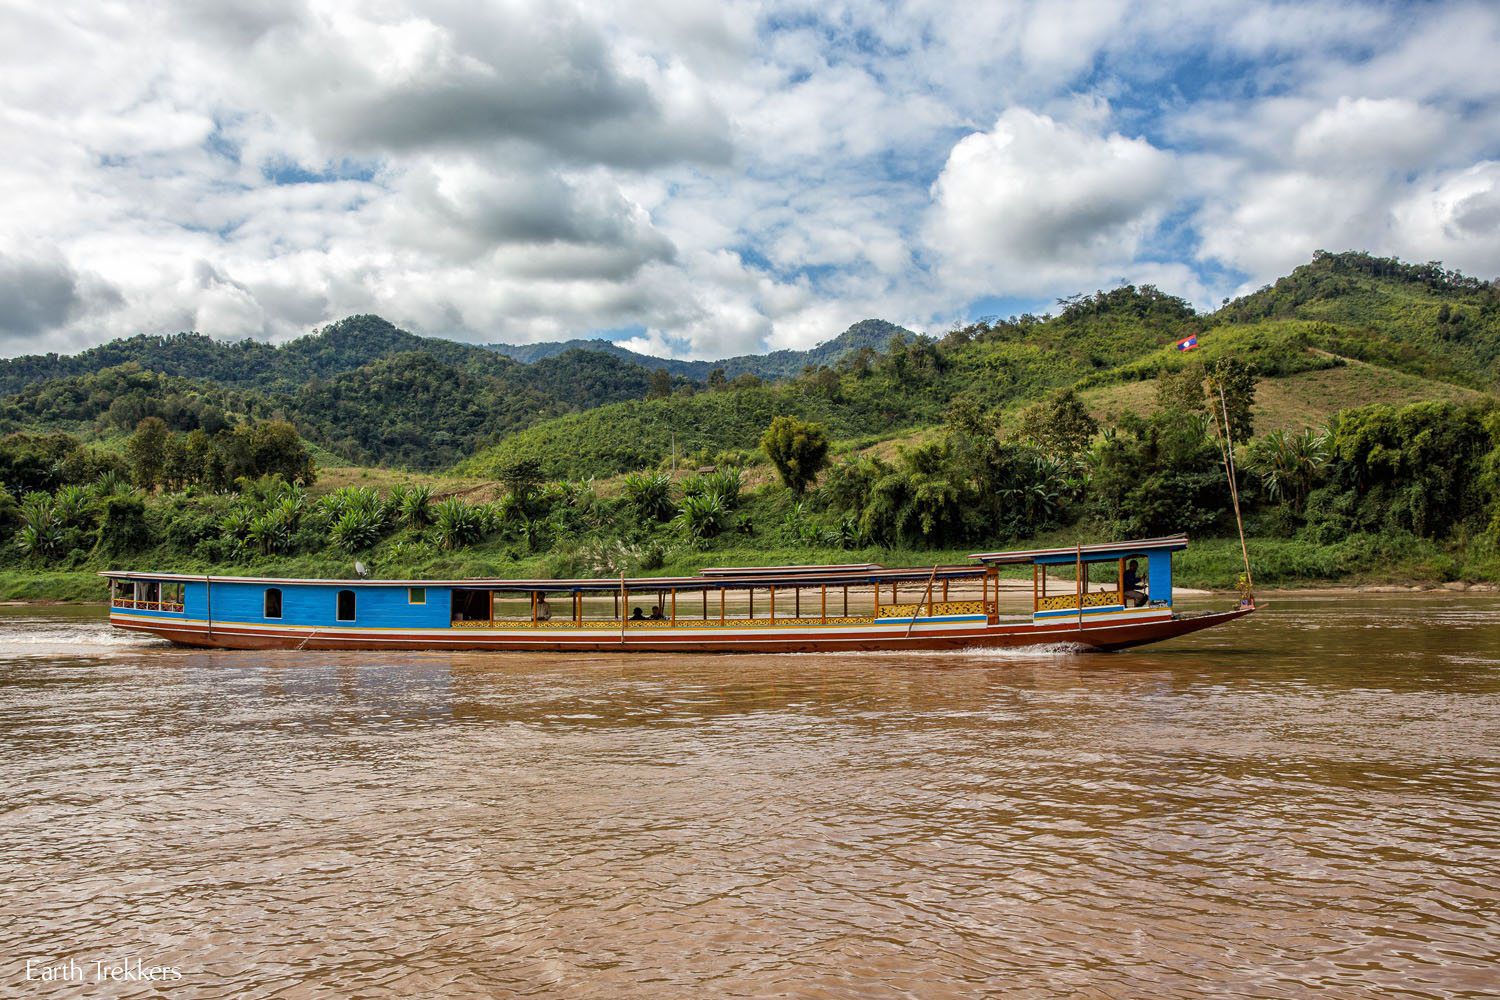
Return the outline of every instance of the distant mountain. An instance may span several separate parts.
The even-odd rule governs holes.
[[[807,365],[832,365],[842,358],[864,348],[883,351],[896,334],[907,340],[914,335],[910,330],[880,319],[867,319],[854,324],[836,337],[808,350],[780,350],[760,355],[742,355],[715,361],[688,361],[660,358],[631,351],[606,340],[599,339],[515,345],[501,344],[486,345],[490,350],[526,364],[553,357],[570,350],[580,350],[606,353],[648,368],[663,369],[672,374],[703,382],[714,369],[723,369],[727,378],[747,373],[764,378],[781,378],[799,374]]]
[[[536,458],[554,475],[604,474],[649,466],[674,446],[710,461],[723,450],[752,449],[767,419],[786,412],[817,420],[843,441],[937,427],[956,395],[967,395],[983,407],[1012,407],[1064,385],[1140,408],[1131,387],[1182,360],[1169,346],[1188,331],[1202,334],[1202,360],[1233,356],[1254,364],[1265,380],[1283,380],[1299,415],[1333,412],[1323,401],[1359,399],[1365,380],[1389,387],[1382,399],[1428,391],[1434,383],[1492,391],[1500,384],[1500,287],[1431,264],[1411,264],[1361,253],[1321,253],[1282,279],[1206,315],[1153,286],[1127,286],[1066,299],[1057,314],[976,323],[933,341],[883,320],[864,320],[818,347],[704,362],[651,358],[605,341],[480,346],[411,334],[376,316],[354,316],[286,344],[225,343],[197,333],[120,339],[71,356],[37,355],[0,361],[0,430],[64,429],[89,436],[127,433],[143,416],[159,416],[176,430],[217,427],[273,414],[291,418],[306,437],[356,461],[431,469],[458,463],[487,474],[515,457]],[[772,385],[731,385],[693,394],[717,368],[729,378],[754,374]],[[838,369],[798,378],[809,365]]]
[[[70,356],[50,354],[0,360],[0,396],[15,393],[29,385],[55,378],[86,375],[131,362],[144,370],[181,377],[210,380],[224,386],[291,391],[314,377],[325,377],[352,370],[383,357],[415,351],[424,352],[446,363],[493,373],[502,372],[516,363],[480,347],[411,334],[376,316],[360,314],[330,325],[319,332],[277,346],[256,340],[221,341],[199,333],[136,336],[112,341]]]
[[[278,347],[254,341],[226,343],[198,334],[134,337],[105,344],[73,356],[40,355],[0,361],[0,431],[61,428],[76,432],[106,434],[129,431],[145,416],[160,416],[173,430],[216,429],[245,418],[281,415],[294,421],[304,436],[355,461],[433,468],[451,464],[482,445],[540,420],[603,404],[644,397],[653,387],[654,370],[599,351],[568,351],[528,366],[482,347],[413,335],[375,316],[355,316]],[[668,389],[688,384],[676,376]]]

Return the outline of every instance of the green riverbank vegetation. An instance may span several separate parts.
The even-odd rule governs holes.
[[[1173,369],[1157,376],[1155,413],[1102,429],[1071,390],[1063,390],[1013,416],[957,398],[933,438],[888,457],[853,450],[833,456],[822,427],[784,415],[763,430],[761,455],[731,454],[714,468],[682,475],[651,467],[609,480],[547,479],[539,463],[521,458],[499,468],[491,500],[445,494],[429,481],[376,488],[348,484],[318,495],[312,460],[285,423],[248,423],[193,442],[148,417],[120,452],[107,452],[63,435],[13,435],[0,442],[0,595],[8,599],[96,600],[102,591],[94,572],[107,567],[300,576],[347,576],[358,557],[379,577],[580,576],[692,572],[703,565],[870,560],[898,566],[960,560],[974,549],[1189,532],[1199,540],[1181,559],[1180,584],[1230,589],[1241,571],[1216,409],[1236,437],[1240,492],[1260,587],[1343,581],[1500,581],[1500,409],[1494,402],[1382,404],[1339,412],[1325,427],[1255,436],[1250,412],[1256,383],[1247,365],[1223,361]]]

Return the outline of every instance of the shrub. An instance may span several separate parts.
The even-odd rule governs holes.
[[[727,506],[716,493],[698,493],[684,497],[679,505],[678,512],[671,523],[696,543],[700,545],[720,535],[732,525],[732,516]]]
[[[374,545],[380,538],[382,525],[377,511],[368,507],[360,506],[351,506],[344,509],[331,526],[329,532],[332,542],[338,547],[350,553],[364,550]]]
[[[151,540],[151,532],[147,521],[144,499],[138,494],[132,492],[107,496],[102,502],[102,514],[99,532],[99,548],[105,552],[118,554],[138,551],[148,546]]]
[[[665,473],[652,473],[638,472],[625,475],[622,485],[622,495],[627,506],[644,521],[665,521],[674,516],[675,510],[671,497],[672,487],[670,476]]]
[[[433,515],[432,534],[439,547],[450,550],[467,546],[478,540],[483,534],[482,516],[479,510],[456,497],[449,497],[435,505]]]
[[[432,498],[433,490],[428,486],[419,484],[406,487],[393,494],[396,504],[397,514],[404,525],[414,530],[418,530],[430,524],[432,519]]]
[[[773,420],[760,439],[760,446],[776,468],[783,483],[795,493],[802,494],[827,464],[829,444],[825,431],[820,425],[804,422],[789,416],[778,416]]]

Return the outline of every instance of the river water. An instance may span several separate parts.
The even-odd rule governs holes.
[[[1187,639],[1128,653],[559,657],[527,655],[200,652],[112,634],[98,609],[0,608],[0,995],[417,996],[1187,997],[1192,996],[1495,996],[1500,981],[1500,602],[1492,595],[1280,596],[1262,615]],[[98,963],[175,969],[170,982],[96,981]],[[71,962],[86,981],[47,984],[39,970]]]

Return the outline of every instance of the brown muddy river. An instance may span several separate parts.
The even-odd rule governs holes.
[[[1495,596],[1384,595],[1340,598],[1282,596],[1255,618],[1170,644],[1121,654],[1030,653],[691,657],[199,652],[110,634],[99,610],[0,608],[0,995],[760,997],[899,997],[1494,996],[1500,988],[1500,608]],[[170,982],[96,981],[96,964],[176,970]],[[40,982],[47,967],[85,981]]]

